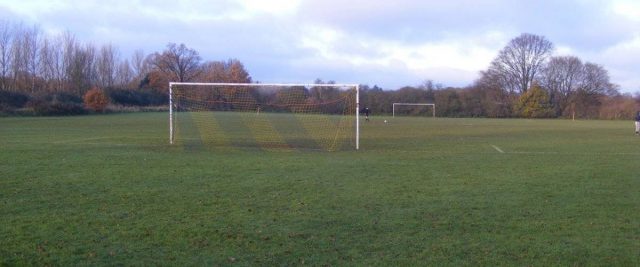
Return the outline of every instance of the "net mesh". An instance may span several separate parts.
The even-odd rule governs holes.
[[[174,112],[174,143],[189,148],[216,148],[220,147],[245,148],[257,148],[265,150],[283,150],[306,149],[330,151],[355,149],[355,129],[356,89],[352,86],[308,86],[238,85],[179,85],[172,85],[172,100]]]

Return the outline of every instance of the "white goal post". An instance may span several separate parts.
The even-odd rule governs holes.
[[[392,112],[392,117],[395,117],[395,112],[396,106],[432,106],[432,117],[436,118],[435,117],[436,112],[435,109],[435,104],[431,103],[393,103]]]
[[[176,137],[179,113],[192,113],[192,121],[194,116],[225,116],[216,114],[228,114],[232,111],[236,111],[247,127],[251,128],[255,137],[257,127],[262,127],[258,130],[269,130],[272,136],[256,136],[255,142],[273,147],[281,145],[275,142],[281,142],[283,146],[288,146],[286,133],[280,132],[282,127],[276,129],[278,125],[264,125],[274,118],[281,119],[284,113],[295,114],[294,122],[304,129],[300,132],[308,132],[317,144],[326,140],[319,140],[318,134],[330,135],[335,138],[344,133],[346,127],[351,128],[352,147],[355,140],[355,149],[359,150],[360,125],[359,116],[360,108],[358,84],[314,84],[292,83],[211,83],[189,82],[169,82],[169,140],[172,145],[176,143]],[[349,94],[348,99],[341,99],[342,103],[340,107],[328,105],[340,105],[335,97],[331,99],[321,93],[319,98],[309,94],[315,90],[344,90],[341,95]],[[274,116],[268,119],[256,119],[262,124],[258,126],[246,125],[255,119],[246,116],[252,109],[257,116]],[[337,127],[341,127],[340,132],[330,133],[321,129],[328,127],[328,123],[334,123]],[[286,90],[300,89],[305,91],[302,96],[296,94],[284,96]],[[343,114],[341,117],[355,116],[346,121],[342,119],[338,122],[334,114]],[[270,92],[271,99],[267,100],[268,96],[264,95],[266,91]],[[227,137],[232,138],[233,133],[226,133]],[[335,112],[336,107],[343,111]],[[200,91],[192,94],[188,91]],[[211,129],[201,129],[211,132]],[[333,111],[326,110],[334,107]],[[215,117],[209,121],[216,121]],[[299,136],[294,138],[308,138]],[[330,116],[324,118],[317,116]],[[280,92],[276,96],[274,92]],[[282,136],[273,137],[278,134]],[[186,121],[182,120],[181,125]],[[352,131],[355,126],[355,133]]]

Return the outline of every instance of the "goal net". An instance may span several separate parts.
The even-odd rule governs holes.
[[[186,147],[199,148],[233,147],[254,148],[266,150],[282,150],[305,149],[330,151],[359,149],[358,85],[342,84],[247,84],[225,83],[170,83],[170,143]]]
[[[430,115],[435,118],[436,111],[435,110],[435,104],[429,103],[393,103],[392,112],[392,116],[394,117],[397,115]],[[431,110],[430,112],[428,111],[429,107]]]

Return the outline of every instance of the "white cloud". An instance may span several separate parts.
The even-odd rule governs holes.
[[[35,20],[39,14],[46,13],[50,13],[55,12],[59,10],[68,9],[71,7],[69,2],[66,2],[62,0],[30,0],[28,1],[13,1],[13,3],[0,3],[0,5],[8,7],[11,11],[17,14],[27,17],[31,20]]]
[[[640,69],[640,33],[633,38],[610,47],[598,54],[593,56],[596,59],[594,63],[602,64],[610,71],[611,77],[613,82],[619,84],[624,91],[640,90],[640,79],[638,76],[638,72]]]
[[[557,56],[565,56],[574,55],[576,54],[574,49],[570,46],[562,44],[560,45],[556,45],[554,55]]]
[[[361,38],[333,28],[314,26],[308,26],[300,43],[303,47],[316,51],[309,57],[314,57],[316,61],[325,62],[329,65],[333,62],[342,62],[347,63],[355,68],[360,68],[370,65],[392,69],[391,72],[406,71],[408,76],[415,77],[416,81],[405,81],[412,84],[416,84],[422,80],[429,79],[446,82],[451,81],[458,84],[462,81],[470,83],[480,70],[486,69],[500,47],[508,40],[505,35],[498,32],[490,32],[477,36],[466,36],[437,41],[426,41],[419,43],[404,43],[400,41],[372,38]]]
[[[636,66],[636,67],[640,66],[640,34],[631,39],[617,44],[603,51],[601,60],[605,61],[608,63],[614,63],[621,66]]]
[[[636,0],[619,0],[611,2],[612,9],[615,14],[622,16],[626,19],[637,22],[640,21],[640,3]]]
[[[250,14],[259,14],[263,13],[280,16],[286,15],[290,15],[295,14],[302,0],[271,0],[267,1],[261,0],[239,0],[245,11]]]

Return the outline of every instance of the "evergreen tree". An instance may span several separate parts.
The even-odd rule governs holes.
[[[545,118],[553,116],[553,110],[551,105],[549,96],[546,91],[541,88],[538,84],[534,83],[527,91],[520,96],[516,104],[516,113],[526,118]]]

